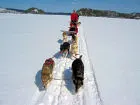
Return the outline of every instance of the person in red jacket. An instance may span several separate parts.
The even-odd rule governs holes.
[[[71,19],[70,26],[75,25],[77,28],[77,24],[79,17],[79,15],[77,14],[75,10],[73,10],[73,13],[71,15]]]

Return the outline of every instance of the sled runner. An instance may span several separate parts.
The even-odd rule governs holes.
[[[44,88],[47,88],[49,83],[50,83],[53,77],[53,76],[52,72],[53,74],[53,69],[55,64],[53,59],[52,58],[48,58],[50,59],[47,59],[43,65],[41,75],[42,85],[43,83]]]

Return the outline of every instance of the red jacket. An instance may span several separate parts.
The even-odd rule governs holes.
[[[78,21],[78,14],[76,13],[72,13],[71,16],[71,21]]]

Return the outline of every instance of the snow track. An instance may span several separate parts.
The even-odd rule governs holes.
[[[90,105],[92,103],[94,105],[103,105],[102,99],[101,98],[100,93],[96,79],[95,72],[93,68],[93,66],[88,53],[88,49],[86,40],[83,28],[81,25],[80,29],[79,29],[81,34],[80,35],[80,54],[83,55],[83,59],[82,57],[85,67],[85,72],[84,77],[85,75],[84,84],[84,105]]]
[[[55,63],[55,67],[53,72],[53,76],[54,78],[51,82],[49,86],[46,90],[42,91],[40,91],[37,89],[33,96],[31,101],[29,105],[103,105],[100,95],[97,82],[96,79],[93,67],[88,55],[88,51],[84,34],[82,26],[80,26],[79,29],[79,51],[80,55],[83,55],[82,59],[84,64],[85,69],[84,73],[84,86],[80,88],[78,93],[76,95],[75,93],[75,89],[71,78],[72,74],[71,67],[73,60],[69,59],[70,58],[56,57],[54,59]]]

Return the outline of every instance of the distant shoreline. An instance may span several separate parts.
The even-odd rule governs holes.
[[[115,11],[105,10],[96,10],[88,8],[82,8],[78,10],[77,11],[77,12],[79,15],[80,16],[100,17],[115,18],[119,18],[134,19],[140,19],[140,13],[134,13],[136,12],[132,13],[120,13]],[[40,9],[33,7],[31,8],[30,8],[26,10],[19,9],[9,8],[0,8],[0,13],[17,13],[15,14],[19,13],[24,14],[30,13],[33,14],[37,14],[52,15],[68,15],[72,14],[68,12],[69,13],[63,12],[46,12]],[[33,10],[36,9],[36,11]]]

